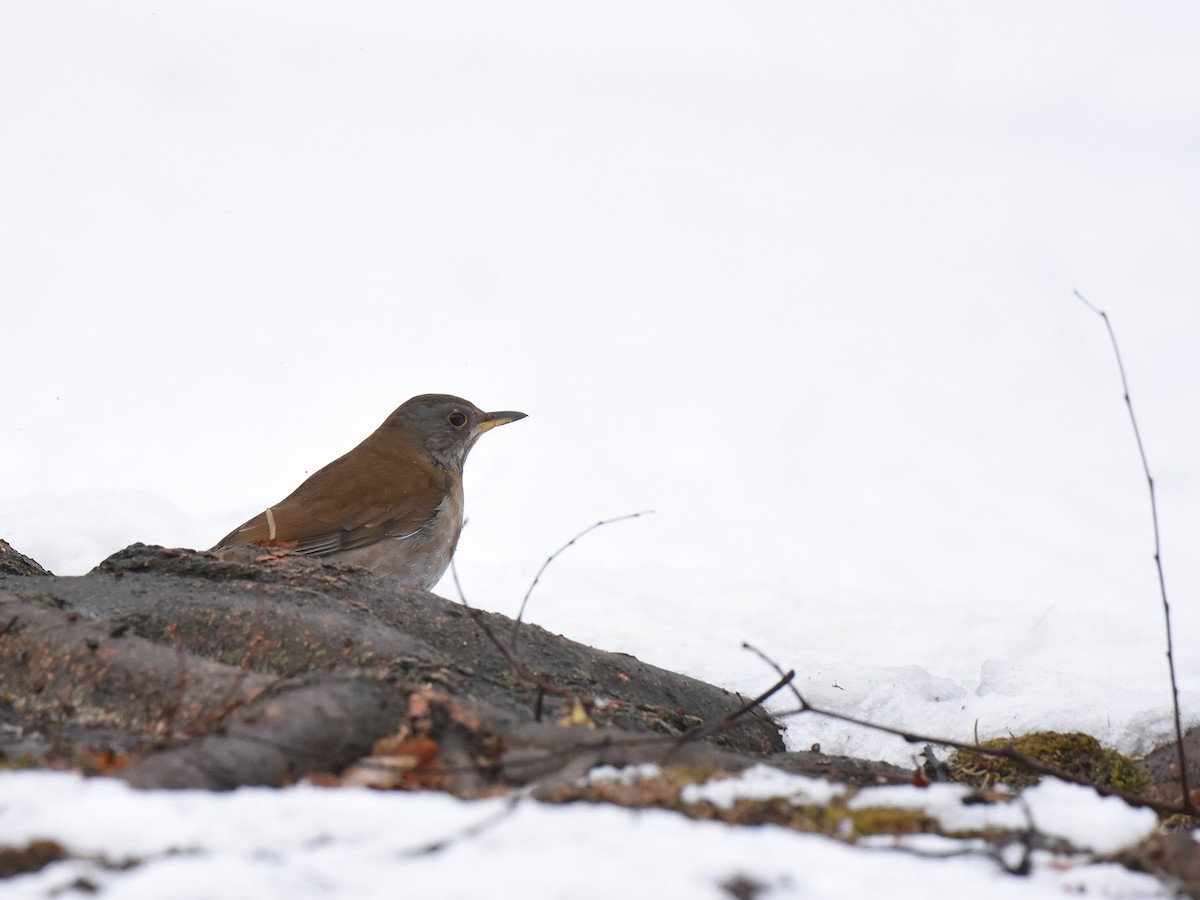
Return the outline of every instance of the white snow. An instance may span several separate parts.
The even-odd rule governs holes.
[[[648,763],[618,767],[607,765],[596,766],[587,772],[586,779],[589,783],[613,782],[624,785],[630,785],[662,774],[662,769],[656,764]]]
[[[526,617],[554,631],[753,694],[776,677],[743,641],[797,672],[797,686],[814,705],[958,740],[1043,729],[1085,730],[1119,751],[1141,753],[1170,736],[1169,695],[1148,499],[1106,331],[1071,290],[1108,310],[1116,328],[1156,484],[1185,718],[1199,722],[1200,447],[1200,65],[1196,6],[1091,0],[993,5],[720,3],[500,4],[95,4],[58,0],[0,8],[0,83],[6,84],[0,163],[0,379],[7,399],[0,462],[0,536],[60,574],[79,574],[132,541],[204,548],[361,439],[409,395],[439,390],[531,416],[482,440],[467,466],[468,525],[458,553],[459,573],[472,604],[512,614],[544,557],[594,520],[652,507],[655,515],[599,529],[557,559],[534,594]],[[214,797],[130,795],[105,782],[23,774],[0,781],[5,841],[13,836],[16,793],[46,794],[35,815],[45,833],[107,856],[195,848],[124,872],[92,873],[113,897],[255,894],[382,896],[395,881],[478,897],[478,878],[504,861],[494,894],[608,896],[641,886],[663,896],[721,896],[716,881],[741,871],[770,884],[769,896],[1154,894],[1151,882],[1097,865],[1014,879],[981,859],[935,863],[762,828],[749,833],[657,814],[522,803],[511,818],[441,854],[409,860],[395,853],[488,816],[497,804],[305,789]],[[790,720],[787,744],[911,763],[920,746],[808,714]],[[68,863],[23,880],[28,896],[45,896],[84,864]],[[1072,794],[1047,789],[1038,825],[1078,816]],[[1128,839],[1129,828],[1095,814],[1094,847]]]
[[[438,794],[296,787],[287,790],[243,789],[225,795],[194,792],[138,794],[106,779],[83,780],[63,773],[20,772],[6,775],[0,801],[0,843],[55,835],[77,852],[101,855],[104,861],[71,861],[7,882],[4,897],[47,897],[83,878],[100,887],[105,898],[217,898],[233,896],[279,898],[431,896],[468,899],[481,895],[533,898],[602,898],[631,894],[664,898],[726,897],[719,884],[741,875],[767,886],[766,897],[1057,897],[1086,885],[1093,895],[1112,897],[1167,897],[1171,894],[1151,878],[1108,865],[1091,866],[1068,860],[1037,867],[1029,880],[1004,875],[996,862],[981,857],[923,858],[877,845],[856,850],[831,840],[770,827],[744,828],[688,820],[660,810],[636,811],[583,804],[550,807],[523,801],[508,812],[505,799],[466,802]],[[1145,833],[1129,823],[1138,816],[1128,811],[1112,823],[1123,836]],[[112,867],[136,858],[142,863],[122,872]],[[421,853],[428,845],[445,842],[440,852]],[[492,826],[466,834],[491,819]]]
[[[737,778],[717,779],[684,787],[681,793],[681,800],[686,803],[707,802],[722,808],[731,809],[738,798],[762,799],[785,798],[798,805],[825,805],[843,793],[843,788],[823,779],[794,775],[763,765],[751,766]]]
[[[1105,854],[1136,843],[1151,834],[1157,826],[1157,816],[1149,809],[1133,809],[1117,797],[1101,797],[1089,788],[1048,778],[1022,793],[1019,798],[1009,803],[965,804],[960,801],[972,791],[960,785],[935,784],[925,789],[908,786],[894,786],[864,789],[850,799],[849,808],[893,807],[925,811],[940,821],[948,831],[984,828],[989,825],[1012,830],[1034,829],[1041,834],[1060,837],[1079,849]]]

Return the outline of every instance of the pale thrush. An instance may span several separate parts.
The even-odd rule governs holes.
[[[288,497],[246,522],[219,542],[212,550],[257,543],[288,547],[301,554],[324,556],[398,577],[404,583],[430,590],[447,570],[463,525],[462,464],[479,435],[492,428],[524,418],[524,413],[512,411],[485,412],[463,399],[449,395],[431,394],[413,397],[395,410],[378,429],[348,453],[315,472]]]

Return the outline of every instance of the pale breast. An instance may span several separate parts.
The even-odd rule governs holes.
[[[428,523],[413,534],[385,538],[371,545],[330,553],[330,558],[340,562],[364,567],[379,573],[397,577],[402,583],[430,590],[436,585],[448,568],[461,531],[463,519],[463,495],[461,482],[456,479],[452,488],[447,494]]]

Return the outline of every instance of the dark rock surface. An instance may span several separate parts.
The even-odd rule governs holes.
[[[667,742],[739,709],[745,698],[623,654],[602,652],[529,624],[519,626],[519,649],[511,650],[515,624],[504,616],[476,611],[426,592],[398,586],[386,577],[275,550],[243,548],[218,555],[135,545],[115,554],[86,576],[0,575],[0,687],[17,701],[0,718],[25,740],[37,733],[68,756],[102,733],[107,746],[144,756],[148,742],[161,744],[161,751],[128,770],[131,782],[148,785],[227,787],[242,783],[284,783],[309,772],[338,770],[369,751],[373,742],[401,728],[418,692],[434,690],[444,703],[479,720],[500,746],[524,724],[576,720],[589,726],[575,730],[592,750],[612,736],[648,734]],[[783,750],[778,727],[757,709],[702,737],[752,760]]]
[[[51,575],[52,573],[42,567],[39,563],[15,550],[7,541],[0,539],[0,574],[9,575]]]

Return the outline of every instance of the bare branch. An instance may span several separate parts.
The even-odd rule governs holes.
[[[517,791],[508,796],[505,803],[500,809],[454,833],[413,848],[400,851],[398,855],[402,858],[413,858],[435,854],[449,847],[454,846],[487,831],[503,822],[514,814],[520,801],[527,796],[528,791]]]
[[[1008,759],[1019,763],[1040,774],[1050,775],[1061,780],[1090,787],[1102,796],[1117,796],[1133,806],[1151,808],[1160,813],[1173,814],[1179,813],[1193,814],[1191,804],[1167,804],[1142,796],[1095,784],[1038,758],[1018,751],[1011,743],[998,748],[985,747],[977,743],[964,742],[937,736],[926,735],[884,725],[832,710],[818,707],[806,700],[792,682],[793,672],[784,673],[780,666],[761,651],[747,643],[742,646],[753,652],[785,678],[771,690],[778,690],[786,684],[790,686],[798,704],[798,708],[775,713],[778,718],[810,713],[898,737],[909,743],[935,744],[981,755]]]
[[[589,533],[603,526],[652,514],[654,510],[642,510],[593,523],[556,550],[545,560],[527,589],[514,622],[513,630],[512,645],[514,652],[516,651],[519,630],[527,604],[533,591],[539,583],[540,579],[550,565],[555,559]]]
[[[1131,399],[1126,375],[1114,330],[1106,312],[1096,307],[1076,289],[1075,296],[1103,320],[1109,335],[1121,379],[1124,400],[1127,407],[1148,488],[1154,537],[1154,558],[1161,595],[1166,630],[1167,656],[1172,693],[1174,724],[1176,735],[1183,809],[1190,815],[1200,815],[1200,810],[1193,801],[1189,788],[1186,753],[1184,741],[1177,680],[1174,659],[1170,609],[1166,588],[1161,556],[1160,532],[1155,488]]]
[[[511,648],[503,642],[485,619],[482,611],[472,607],[466,598],[459,581],[456,565],[452,556],[451,561],[451,570],[460,601],[467,610],[472,620],[484,632],[485,636],[503,657],[514,675],[528,684],[536,688],[534,707],[534,720],[541,722],[543,699],[547,693],[569,700],[577,700],[577,694],[560,688],[529,669],[517,655],[515,630],[520,626],[520,621],[514,622],[514,637]]]
[[[737,719],[766,702],[773,695],[786,686],[791,685],[797,673],[793,670],[782,674],[780,680],[765,691],[753,698],[745,701],[737,708],[718,719],[700,725],[679,736],[676,740],[677,745],[691,741],[698,740],[731,727]]]

